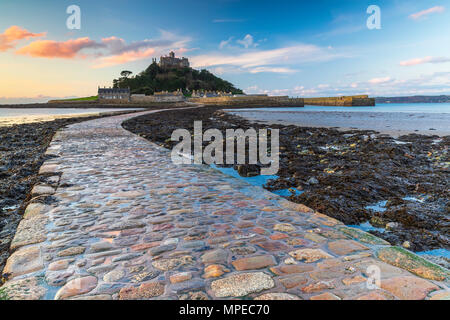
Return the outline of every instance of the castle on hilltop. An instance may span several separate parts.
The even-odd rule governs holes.
[[[175,52],[171,51],[168,56],[162,56],[160,57],[160,61],[158,65],[162,68],[182,68],[189,67],[189,63],[188,59],[184,57],[180,58],[175,58]]]

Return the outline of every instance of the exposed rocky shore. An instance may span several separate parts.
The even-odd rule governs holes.
[[[414,251],[421,251],[439,248],[449,248],[450,208],[448,186],[449,176],[448,147],[450,143],[450,136],[442,137],[411,134],[395,138],[368,130],[339,131],[331,128],[311,128],[294,126],[270,125],[280,130],[280,168],[277,180],[272,180],[264,187],[270,191],[293,188],[298,191],[287,198],[292,201],[306,205],[350,225],[359,224],[370,221],[371,225],[377,227],[370,232],[388,241],[394,245],[402,245]],[[257,129],[270,126],[250,122],[242,118],[222,112],[220,107],[204,107],[204,108],[163,112],[133,119],[124,123],[124,128],[167,148],[172,148],[175,143],[169,140],[174,129],[184,128],[193,132],[193,122],[199,120],[203,120],[203,129],[216,128],[225,133],[225,129],[238,127],[244,129],[250,127]],[[259,173],[258,166],[236,167],[240,174],[251,176]],[[441,264],[448,266],[448,262],[444,259]]]

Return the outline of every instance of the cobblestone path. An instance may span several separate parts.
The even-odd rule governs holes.
[[[386,242],[371,235],[345,226],[340,222],[264,190],[223,174],[207,166],[172,164],[169,152],[123,129],[121,123],[137,114],[98,119],[72,125],[57,134],[46,153],[55,156],[40,167],[44,182],[33,189],[34,199],[27,209],[11,247],[14,252],[8,260],[3,276],[8,279],[2,289],[12,299],[231,299],[236,298],[271,299],[449,299],[449,293],[444,285],[448,283],[449,271],[430,263],[403,249],[389,246]],[[378,287],[368,286],[368,277],[378,270],[381,278]],[[43,205],[41,199],[53,200]]]

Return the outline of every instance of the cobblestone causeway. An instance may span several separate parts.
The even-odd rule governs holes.
[[[11,246],[14,252],[9,258],[3,274],[8,280],[3,287],[11,299],[230,299],[239,298],[262,299],[449,299],[447,288],[449,272],[403,249],[389,246],[386,242],[367,233],[347,227],[338,221],[316,212],[304,206],[292,203],[261,188],[251,186],[204,165],[173,165],[168,151],[123,129],[121,122],[144,113],[116,116],[74,124],[56,134],[47,153],[55,156],[41,167],[40,173],[46,177],[47,184],[38,185],[32,190],[35,198],[28,207]],[[368,290],[367,281],[374,266],[380,270],[381,280],[378,288]],[[46,205],[38,201],[44,196],[50,196],[55,201]]]

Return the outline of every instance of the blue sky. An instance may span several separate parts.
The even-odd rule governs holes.
[[[3,0],[0,4],[0,79],[0,103],[20,101],[33,101],[50,97],[81,96],[95,94],[98,85],[111,85],[112,79],[125,69],[140,73],[156,57],[173,50],[179,55],[187,56],[195,68],[206,68],[249,93],[262,93],[297,96],[318,96],[360,94],[381,95],[450,94],[450,1],[361,1],[244,1],[232,0],[210,1],[72,1],[50,0],[45,1]],[[66,26],[68,5],[78,5],[81,10],[81,30],[69,30]],[[381,29],[369,30],[365,24],[370,15],[366,11],[369,5],[378,5],[381,13]]]

